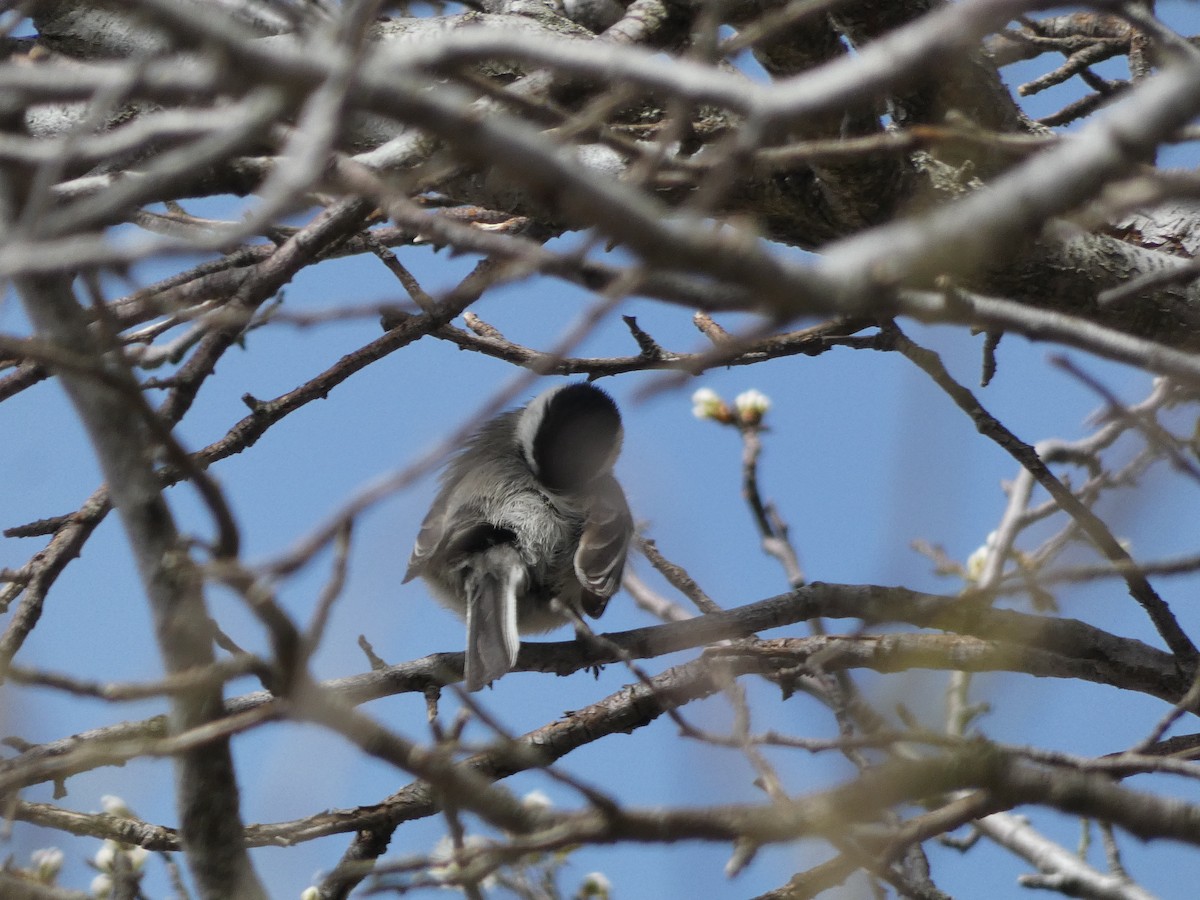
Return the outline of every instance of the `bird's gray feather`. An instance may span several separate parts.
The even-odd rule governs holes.
[[[465,574],[464,587],[467,598],[467,644],[464,676],[467,691],[476,691],[509,671],[515,662],[519,646],[517,619],[517,598],[525,589],[525,568],[518,552],[511,544],[501,544],[486,550],[486,564],[474,567]]]
[[[613,432],[611,417],[572,419],[566,427],[588,429],[608,421],[609,441],[605,447],[584,443],[581,451],[599,450],[595,460],[573,455],[580,449],[577,440],[548,441],[538,445],[553,470],[566,474],[564,489],[551,489],[539,477],[526,444],[536,434],[537,416],[523,416],[524,412],[548,409],[549,391],[526,408],[505,413],[486,423],[448,464],[442,476],[440,489],[422,524],[403,580],[423,577],[435,598],[467,620],[466,687],[474,691],[508,671],[515,662],[521,633],[546,631],[572,620],[563,607],[596,617],[619,587],[633,525],[624,494],[610,471],[622,439],[618,415]],[[576,485],[570,479],[594,465],[600,467],[595,479]]]

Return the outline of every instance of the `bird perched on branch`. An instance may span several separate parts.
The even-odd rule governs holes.
[[[634,527],[625,496],[612,471],[624,438],[620,414],[610,396],[592,384],[576,382],[549,389],[522,408],[492,418],[464,443],[443,472],[440,490],[422,524],[403,582],[422,576],[437,599],[465,619],[467,626],[465,678],[467,690],[475,691],[509,671],[516,660],[520,633],[544,632],[572,620],[568,610],[598,618],[619,586]]]

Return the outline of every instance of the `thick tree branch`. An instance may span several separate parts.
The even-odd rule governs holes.
[[[154,447],[145,423],[127,395],[104,381],[65,369],[59,375],[92,441],[131,546],[151,608],[164,665],[170,674],[210,665],[213,659],[200,575],[180,539],[151,463]],[[222,740],[176,759],[176,785],[182,837],[196,881],[204,898],[266,897],[245,853],[238,804],[238,790],[228,743]],[[40,336],[83,358],[93,359],[130,393],[139,391],[128,371],[107,361],[106,348],[97,345],[65,277],[17,281],[25,309]],[[221,714],[220,692],[204,685],[176,695],[172,703],[172,727],[179,731],[203,725]]]

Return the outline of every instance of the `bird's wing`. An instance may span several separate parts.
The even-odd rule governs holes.
[[[441,542],[445,534],[447,514],[447,491],[443,491],[435,499],[421,525],[402,583],[407,583],[421,574],[430,557]]]
[[[615,479],[610,476],[603,480],[591,501],[574,559],[575,573],[583,589],[582,601],[584,612],[596,618],[603,612],[608,600],[619,588],[633,529],[632,519],[624,493]]]

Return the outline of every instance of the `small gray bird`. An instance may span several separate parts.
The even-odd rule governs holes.
[[[440,490],[422,524],[403,582],[422,576],[437,600],[467,620],[465,684],[473,692],[509,671],[516,660],[520,633],[544,632],[570,620],[550,606],[554,599],[580,613],[599,618],[620,583],[634,527],[626,498],[612,471],[624,437],[620,414],[610,396],[590,383],[571,383],[546,390],[525,407],[495,416],[468,439],[443,472]]]

